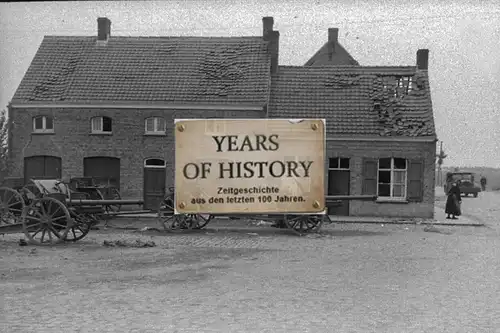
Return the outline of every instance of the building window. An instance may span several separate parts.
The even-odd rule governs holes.
[[[166,167],[166,163],[165,160],[161,159],[149,158],[151,159],[146,159],[144,163],[144,167],[149,168],[164,168]]]
[[[330,158],[329,161],[329,167],[327,167],[331,170],[349,170],[350,168],[350,160],[349,158],[345,158],[337,157],[335,158]]]
[[[94,133],[98,134],[111,133],[112,131],[112,119],[108,117],[93,117],[91,120],[91,132]]]
[[[145,120],[145,134],[157,134],[155,135],[161,134],[165,134],[166,130],[166,122],[164,118],[158,117],[151,117],[146,119]]]
[[[48,116],[37,116],[33,118],[33,132],[36,133],[54,133],[53,120],[53,118]]]
[[[378,196],[382,197],[400,199],[406,199],[407,166],[407,159],[400,158],[379,158],[378,173]]]

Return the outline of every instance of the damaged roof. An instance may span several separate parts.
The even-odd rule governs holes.
[[[43,102],[86,103],[119,101],[130,102],[164,102],[171,103],[265,105],[268,99],[270,86],[270,56],[267,50],[267,43],[260,37],[112,37],[104,44],[98,44],[96,37],[81,37],[45,36],[29,68],[13,98],[13,102],[32,103]]]
[[[414,67],[375,67],[341,66],[308,67],[280,66],[277,74],[273,75],[269,111],[269,117],[312,118],[326,118],[328,136],[354,135],[367,136],[405,136],[409,137],[428,136],[436,136],[427,71],[419,71]]]

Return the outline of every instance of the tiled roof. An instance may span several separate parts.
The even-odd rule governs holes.
[[[331,60],[329,59],[328,52],[329,52],[328,47],[329,42],[327,42],[308,60],[304,66],[311,66],[334,65],[342,65],[359,66],[359,64],[347,51],[339,42],[335,42],[333,54]]]
[[[74,37],[46,36],[13,98],[13,102],[79,102],[118,101],[184,103],[197,104],[224,104],[263,105],[268,101],[270,78],[270,57],[267,50],[267,44],[262,37],[118,37],[112,36],[105,45],[98,45],[95,37]]]
[[[430,92],[427,73],[423,71],[417,71],[415,67],[370,67],[346,66],[302,67],[280,66],[278,74],[273,75],[269,111],[269,117],[314,118],[325,118],[327,122],[327,136],[343,135],[390,136],[435,136],[435,131]],[[404,80],[398,83],[398,76],[410,81],[410,90]]]

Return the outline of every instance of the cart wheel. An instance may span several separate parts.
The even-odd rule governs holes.
[[[213,217],[212,215],[208,214],[187,214],[187,216],[189,220],[190,228],[195,229],[201,229],[205,227],[210,221]]]
[[[70,241],[74,242],[84,238],[89,232],[92,226],[96,222],[94,218],[90,215],[85,214],[81,214],[74,217],[74,223],[70,229],[64,241]]]
[[[106,199],[115,200],[121,200],[121,196],[119,192],[116,188],[113,187],[109,189],[110,194],[108,198]],[[121,205],[117,204],[115,205],[106,205],[105,208],[106,212],[119,212],[121,208]]]
[[[299,235],[303,235],[308,233],[317,232],[321,229],[325,216],[323,215],[289,215],[284,217],[284,220],[289,229],[290,229]]]
[[[0,187],[0,225],[7,225],[19,223],[21,220],[23,211],[25,210],[25,205],[24,200],[20,193],[19,193],[13,189],[5,187]]]
[[[160,213],[160,223],[166,232],[179,232],[184,230],[191,229],[191,225],[190,220],[188,216],[183,214],[175,214],[164,216],[166,215],[162,216],[161,215]]]
[[[66,206],[62,202],[50,197],[44,197],[35,200],[27,207],[23,213],[23,230],[30,243],[40,245],[52,245],[61,242],[65,240],[69,231],[73,225],[73,221]]]

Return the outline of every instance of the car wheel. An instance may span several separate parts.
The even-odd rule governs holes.
[[[477,198],[478,197],[478,193],[474,193],[474,197]]]

